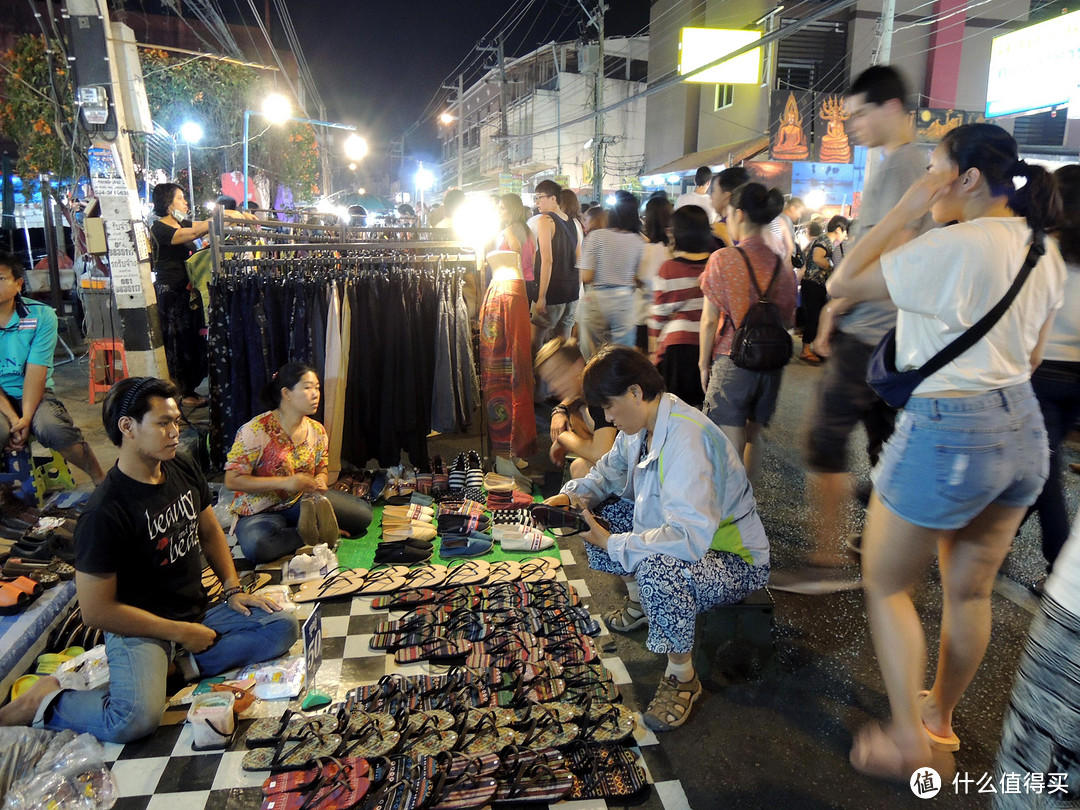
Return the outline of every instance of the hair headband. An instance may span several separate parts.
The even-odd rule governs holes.
[[[152,377],[135,378],[139,381],[135,382],[125,395],[122,401],[118,418],[129,415],[129,410],[141,394],[148,388],[156,383],[156,378]]]

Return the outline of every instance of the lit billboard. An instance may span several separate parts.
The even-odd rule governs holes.
[[[754,31],[704,28],[682,28],[680,37],[679,74],[685,76],[725,55],[761,38],[761,33]],[[756,84],[760,81],[761,59],[761,48],[759,47],[688,78],[685,81],[701,83],[732,84]]]
[[[1067,104],[1075,97],[1080,80],[1080,10],[994,38],[990,58],[986,108],[986,117],[1012,115]]]

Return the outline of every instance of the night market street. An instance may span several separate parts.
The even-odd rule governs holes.
[[[888,716],[887,704],[870,641],[861,590],[825,596],[805,596],[773,591],[775,653],[762,667],[753,647],[741,643],[717,656],[717,670],[728,674],[728,683],[708,693],[695,707],[691,723],[663,735],[648,759],[654,782],[680,782],[687,800],[654,794],[641,807],[659,810],[733,808],[802,808],[987,807],[984,776],[992,772],[1001,732],[1001,723],[1023,640],[1037,601],[1020,582],[1030,583],[1038,566],[1037,531],[1027,525],[1003,569],[1018,580],[1000,576],[993,600],[994,621],[991,648],[958,709],[955,729],[964,744],[956,759],[958,772],[971,778],[968,797],[957,796],[949,784],[929,803],[915,798],[908,786],[895,788],[855,774],[847,760],[853,731],[868,721]],[[800,437],[815,382],[823,370],[793,361],[786,370],[776,419],[766,434],[765,464],[756,495],[773,550],[774,570],[793,565],[803,546],[804,497]],[[56,369],[58,392],[71,406],[103,464],[111,464],[116,455],[100,427],[100,407],[85,404],[86,359]],[[625,636],[606,634],[635,684],[622,689],[635,709],[646,704],[663,669],[662,658],[644,650],[644,630]],[[916,601],[930,640],[928,680],[933,669],[941,593],[935,572],[917,592]],[[613,593],[611,578],[578,566],[594,597],[588,603],[594,616],[616,606],[623,593]],[[446,458],[475,445],[477,438],[445,436],[434,439],[431,449]],[[1070,509],[1075,508],[1078,477],[1069,472],[1066,483]],[[582,560],[581,541],[571,538],[560,542]],[[857,529],[862,516],[853,514],[852,529]],[[861,433],[851,444],[861,446]],[[859,466],[866,475],[865,456]],[[1068,461],[1078,457],[1070,448]]]

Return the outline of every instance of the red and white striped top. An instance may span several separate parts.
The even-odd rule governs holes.
[[[698,345],[700,324],[704,303],[704,297],[699,285],[699,277],[704,270],[708,259],[692,260],[682,256],[677,256],[661,264],[653,283],[653,300],[650,310],[649,332],[651,337],[657,338],[657,358],[662,357],[669,345]]]

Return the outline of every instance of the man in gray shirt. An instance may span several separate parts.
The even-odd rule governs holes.
[[[816,515],[806,567],[802,571],[774,574],[770,584],[779,589],[805,593],[826,593],[859,586],[858,579],[842,569],[854,561],[842,543],[849,503],[853,496],[853,480],[848,467],[848,440],[860,420],[866,428],[871,467],[876,463],[880,450],[892,431],[895,414],[865,382],[867,362],[878,342],[896,323],[896,308],[888,298],[849,305],[842,299],[835,299],[824,307],[813,351],[829,359],[819,384],[807,436],[806,455],[810,507]],[[873,66],[858,76],[847,93],[850,131],[861,145],[882,148],[886,157],[872,168],[850,236],[855,242],[881,220],[927,170],[928,152],[915,144],[906,103],[907,90],[903,78],[893,67]],[[928,215],[910,224],[891,248],[895,248],[933,226]]]

